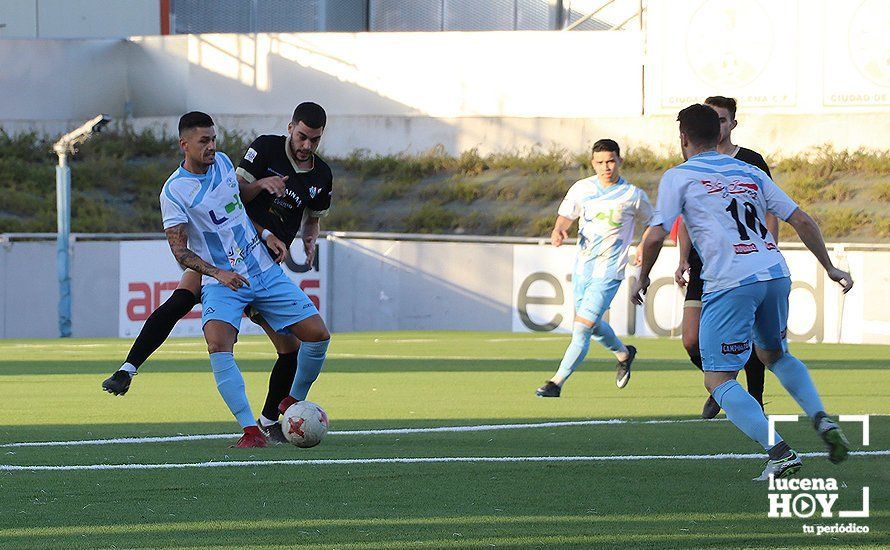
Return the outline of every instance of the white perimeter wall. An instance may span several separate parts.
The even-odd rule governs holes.
[[[476,146],[483,152],[555,145],[578,151],[600,137],[611,136],[630,146],[644,145],[663,151],[676,150],[675,114],[681,107],[712,94],[735,96],[741,101],[735,140],[767,153],[794,153],[829,142],[839,149],[885,149],[890,140],[890,2],[879,0],[655,0],[647,2],[646,31],[549,32],[294,34],[154,36],[121,41],[0,41],[0,123],[7,131],[40,130],[56,133],[102,110],[117,118],[128,117],[135,126],[174,128],[178,115],[192,109],[210,112],[222,126],[250,133],[284,131],[294,105],[303,100],[318,100],[331,114],[323,146],[328,155],[342,155],[362,147],[378,153],[425,150],[440,143],[453,154]]]
[[[575,247],[487,242],[424,242],[404,240],[351,238],[340,235],[320,243],[317,266],[308,270],[292,262],[284,270],[318,305],[332,331],[434,330],[569,331],[573,310],[570,276]],[[171,256],[165,240],[117,242],[76,242],[73,254],[72,287],[72,328],[75,337],[135,337],[148,315],[174,291],[182,272]],[[861,245],[830,245],[834,262],[849,269],[855,280],[855,289],[844,298],[809,252],[784,244],[783,251],[791,268],[793,285],[790,303],[789,338],[794,341],[890,344],[890,271],[890,250],[885,246],[872,251]],[[54,242],[10,242],[0,248],[0,338],[54,337],[58,335]],[[642,308],[631,305],[625,280],[609,312],[609,321],[619,335],[678,336],[682,309],[682,296],[671,280],[677,263],[676,248],[666,248],[656,264],[646,304]],[[178,323],[173,336],[200,335],[199,305],[190,318]],[[247,319],[241,323],[246,334],[260,332]],[[635,277],[634,269],[628,269],[628,279]]]

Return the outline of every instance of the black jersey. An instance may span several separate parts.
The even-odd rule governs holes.
[[[291,154],[289,137],[277,135],[261,135],[251,144],[235,172],[250,183],[269,176],[287,177],[285,197],[275,197],[264,189],[251,201],[245,204],[249,217],[271,232],[289,246],[300,230],[305,208],[311,216],[321,217],[326,215],[331,203],[332,183],[332,173],[328,164],[317,155],[313,155],[313,167],[307,171],[300,170]]]
[[[738,150],[734,156],[734,158],[756,167],[762,170],[772,179],[769,168],[764,159],[760,154],[752,150],[743,147],[739,147]]]

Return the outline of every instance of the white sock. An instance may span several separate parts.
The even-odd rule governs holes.
[[[260,424],[264,427],[268,427],[273,425],[277,423],[277,420],[271,420],[266,417],[262,414],[259,418]]]
[[[118,370],[124,371],[128,373],[129,373],[131,378],[137,374],[137,367],[127,362],[125,362]]]

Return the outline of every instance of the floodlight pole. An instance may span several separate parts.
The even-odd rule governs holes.
[[[60,147],[56,145],[55,150],[58,155],[59,161],[56,170],[57,226],[57,241],[56,258],[59,287],[58,316],[60,338],[66,338],[71,336],[71,307],[70,274],[70,204],[71,172],[67,162],[67,147]]]
[[[98,115],[78,128],[64,135],[54,144],[53,149],[59,160],[56,170],[57,224],[57,243],[56,258],[59,287],[58,318],[60,338],[71,337],[71,310],[70,267],[71,171],[67,161],[67,155],[75,153],[77,145],[81,144],[93,134],[99,132],[111,119],[105,115]]]

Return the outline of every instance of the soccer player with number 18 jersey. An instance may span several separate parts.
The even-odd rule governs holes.
[[[732,423],[767,451],[769,459],[759,481],[792,475],[801,468],[801,459],[777,433],[771,442],[768,421],[757,401],[735,380],[756,344],[756,353],[813,422],[814,427],[827,446],[829,459],[836,464],[847,457],[849,445],[838,425],[829,418],[806,366],[787,351],[786,335],[790,284],[788,266],[764,223],[766,211],[791,224],[803,242],[825,268],[828,276],[848,291],[853,285],[852,277],[832,264],[818,226],[760,169],[716,151],[720,127],[717,113],[710,106],[695,104],[679,112],[681,146],[686,162],[665,172],[660,183],[656,211],[642,244],[643,256],[640,278],[631,291],[631,299],[639,305],[649,284],[649,275],[673,222],[682,214],[693,243],[703,259],[704,294],[699,339],[706,387]]]

